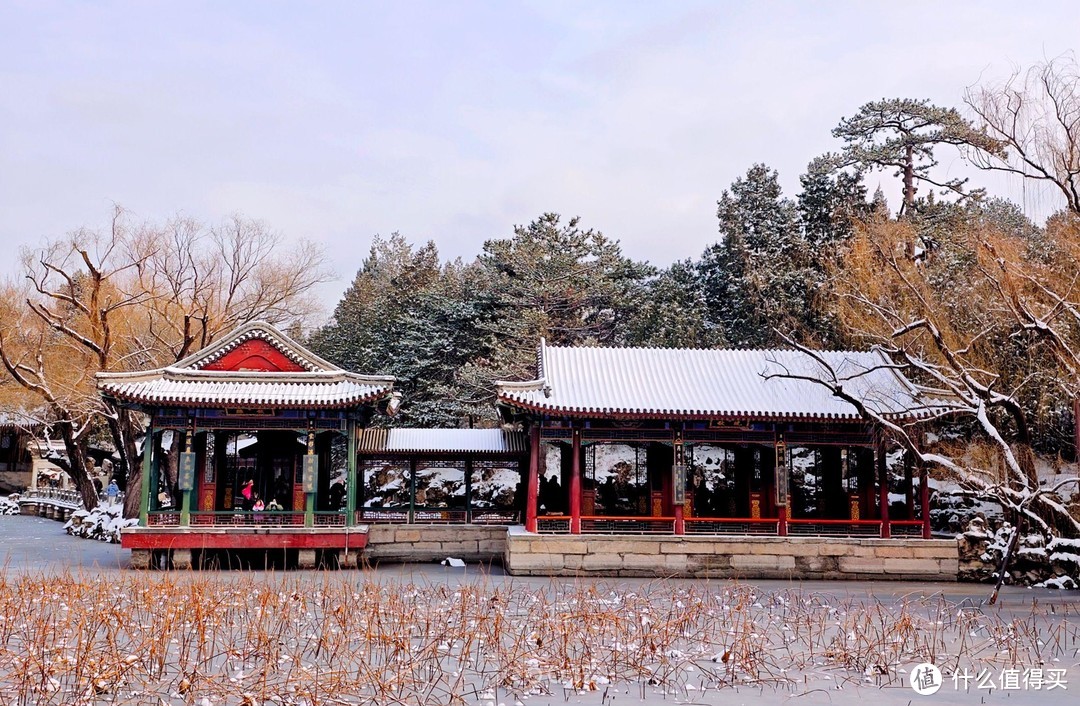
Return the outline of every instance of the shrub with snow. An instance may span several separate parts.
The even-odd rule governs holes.
[[[20,514],[20,508],[17,501],[19,497],[18,494],[13,494],[7,497],[0,497],[0,515],[15,515]]]
[[[65,530],[73,536],[113,543],[119,543],[122,528],[138,525],[138,520],[133,518],[129,519],[122,518],[122,505],[102,505],[91,511],[81,510],[75,511],[65,526]]]

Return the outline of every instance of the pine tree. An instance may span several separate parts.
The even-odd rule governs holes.
[[[924,99],[883,99],[866,103],[851,118],[843,118],[831,133],[845,143],[842,154],[830,156],[836,167],[853,166],[860,170],[895,168],[903,184],[903,198],[899,215],[906,215],[914,205],[920,182],[963,196],[974,194],[966,189],[966,179],[941,179],[931,172],[938,162],[934,151],[939,145],[947,145],[983,149],[996,154],[1000,151],[999,143],[977,129],[954,109],[936,106]]]
[[[708,314],[708,322],[722,330],[724,339],[732,345],[758,347],[773,345],[779,340],[777,329],[788,333],[803,330],[810,296],[810,247],[801,229],[797,206],[789,199],[782,197],[776,172],[759,163],[749,169],[745,177],[737,179],[717,203],[721,241],[706,249],[699,266]]]
[[[866,189],[860,172],[832,171],[827,158],[817,158],[810,163],[806,173],[800,177],[801,191],[797,198],[799,212],[805,237],[809,245],[814,248],[834,245],[850,238],[853,233],[856,222],[867,217],[870,212],[870,206],[866,201]]]
[[[646,282],[654,270],[623,255],[619,243],[592,229],[581,229],[578,217],[564,223],[560,215],[548,212],[526,226],[515,227],[513,237],[486,241],[479,259],[487,287],[486,304],[493,313],[487,331],[493,341],[490,353],[466,366],[460,376],[467,388],[490,396],[494,379],[527,379],[535,374],[535,350],[541,336],[553,345],[620,345],[626,341],[628,327],[645,297]]]
[[[415,248],[396,232],[387,240],[375,237],[370,254],[337,308],[331,322],[313,334],[309,342],[313,350],[348,370],[394,375],[404,400],[394,424],[404,426],[457,426],[461,419],[477,413],[468,401],[475,395],[458,380],[458,372],[467,362],[485,354],[489,339],[483,327],[490,312],[484,306],[485,287],[481,267],[454,262],[443,264],[433,243]]]
[[[690,260],[676,262],[649,281],[641,305],[628,325],[626,344],[638,346],[700,348],[724,345],[723,331],[708,321],[707,314],[708,309],[699,266]]]

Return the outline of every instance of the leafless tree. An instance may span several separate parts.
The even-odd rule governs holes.
[[[96,504],[96,494],[85,472],[86,451],[95,425],[104,425],[119,457],[119,471],[127,480],[125,515],[137,514],[141,480],[137,441],[144,423],[140,415],[99,398],[93,377],[97,372],[135,370],[171,364],[239,324],[262,318],[277,323],[302,321],[315,310],[310,290],[328,278],[321,251],[307,242],[283,249],[282,237],[258,222],[234,216],[219,226],[207,227],[188,219],[176,219],[162,226],[134,224],[121,207],[115,207],[109,228],[101,232],[83,229],[23,253],[24,285],[9,285],[0,300],[7,314],[0,323],[0,360],[9,375],[33,401],[47,409],[48,425],[64,442],[69,462],[64,468],[76,482],[88,508]]]
[[[1002,341],[1022,339],[1031,358],[1072,397],[1076,397],[1080,324],[1080,263],[1080,227],[1051,230],[1051,254],[1035,253],[1020,236],[1003,234],[982,222],[955,236],[963,241],[965,272],[943,282],[927,273],[927,267],[906,256],[903,244],[911,238],[910,227],[904,223],[878,222],[862,227],[833,275],[838,314],[853,337],[884,352],[888,361],[881,366],[896,369],[918,385],[922,394],[898,413],[886,414],[866,404],[853,392],[855,379],[870,371],[844,376],[817,353],[789,339],[788,343],[816,360],[820,373],[795,375],[783,369],[773,374],[812,380],[853,405],[863,417],[882,428],[918,461],[952,477],[964,493],[1001,504],[1016,527],[1004,561],[1009,562],[1019,532],[1034,530],[1045,535],[1080,537],[1080,523],[1057,493],[1076,477],[1049,487],[1041,484],[1037,474],[1028,413],[1016,394],[1030,380],[1007,369],[998,347]],[[927,424],[957,417],[972,424],[988,453],[973,454],[971,444],[941,452],[924,443]]]
[[[983,168],[1009,173],[1050,185],[1063,196],[1068,210],[1080,215],[1080,96],[1077,89],[1080,84],[1080,73],[1074,56],[1070,54],[1037,64],[1026,71],[1017,70],[1001,84],[975,86],[966,91],[965,102],[975,117],[977,124],[1005,148],[1002,152],[984,150],[976,146],[969,151],[974,163]]]

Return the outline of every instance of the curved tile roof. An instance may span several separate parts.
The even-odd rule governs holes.
[[[771,376],[788,374],[809,377],[825,376],[826,369],[809,355],[793,350],[612,348],[594,347],[552,347],[541,342],[539,357],[540,379],[526,382],[497,382],[499,402],[534,412],[583,416],[650,417],[659,418],[860,419],[855,407],[814,381]],[[857,352],[818,352],[837,373],[845,389],[874,411],[893,416],[921,416],[911,411],[920,406],[917,388],[890,366],[888,359],[879,351]]]
[[[311,408],[336,408],[353,406],[377,400],[392,393],[395,377],[362,375],[346,371],[314,355],[270,325],[263,322],[254,322],[240,327],[213,344],[171,366],[143,372],[121,373],[100,373],[96,376],[99,391],[124,403],[158,406],[222,407],[228,406]],[[201,369],[253,337],[265,340],[306,370],[299,372],[223,371]]]
[[[237,379],[235,372],[202,378],[186,375],[173,378],[167,369],[155,378],[98,381],[100,391],[124,401],[155,406],[240,406],[309,407],[346,407],[374,400],[392,391],[392,381],[379,381],[346,374],[338,379],[325,378],[314,380],[265,380],[271,374],[261,373],[262,379]]]

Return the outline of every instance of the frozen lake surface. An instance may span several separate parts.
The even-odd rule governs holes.
[[[59,522],[29,517],[1,517],[0,528],[0,703],[263,704],[457,703],[468,704],[853,704],[870,699],[882,704],[1075,704],[1080,684],[1080,596],[1074,593],[1008,587],[996,607],[982,606],[988,587],[960,584],[515,578],[483,566],[393,565],[359,572],[134,572],[126,569],[127,554],[114,545],[66,537]],[[921,661],[931,661],[945,671],[940,691],[921,697],[908,686],[908,672]]]

